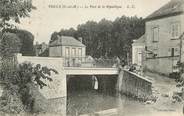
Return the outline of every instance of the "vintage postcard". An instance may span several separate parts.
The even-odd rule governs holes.
[[[184,0],[0,0],[0,116],[183,116],[184,114],[184,30]]]

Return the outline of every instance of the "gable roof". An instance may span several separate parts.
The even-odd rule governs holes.
[[[49,46],[72,46],[85,47],[85,45],[83,44],[81,44],[83,43],[73,37],[69,36],[58,36],[56,40],[52,42],[51,42]]]
[[[184,0],[171,0],[171,1],[167,3],[167,4],[163,6],[159,9],[157,10],[147,17],[146,18],[145,20],[147,21],[151,20],[158,19],[165,17],[179,15],[177,14],[182,14],[184,11],[183,12],[184,6],[183,8],[184,4]]]
[[[135,40],[132,45],[144,45],[146,41],[146,39],[145,35],[142,35],[139,39]]]

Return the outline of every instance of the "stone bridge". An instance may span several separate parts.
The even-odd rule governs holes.
[[[126,92],[127,93],[133,94],[135,93],[133,93],[129,91],[134,91],[137,93],[134,94],[141,96],[142,94],[147,95],[149,95],[151,90],[151,83],[149,82],[145,79],[133,74],[129,73],[130,72],[122,73],[125,71],[119,71],[119,69],[117,68],[93,68],[87,67],[89,68],[79,67],[64,67],[63,64],[63,58],[42,57],[30,57],[18,55],[17,58],[19,63],[28,62],[30,62],[34,64],[40,64],[43,66],[47,66],[47,67],[56,69],[59,73],[58,75],[54,74],[52,75],[53,77],[53,82],[45,82],[49,85],[39,90],[42,96],[38,96],[38,98],[36,102],[41,106],[42,102],[39,100],[44,98],[47,102],[46,101],[47,105],[44,104],[45,110],[45,111],[56,114],[61,114],[59,115],[65,116],[66,115],[67,89],[67,77],[76,75],[78,76],[89,75],[87,76],[97,75],[100,81],[102,76],[103,78],[105,74],[108,78],[110,76],[117,77],[117,82],[116,80],[118,90],[122,93]],[[143,88],[147,87],[146,88],[148,89],[141,89]],[[123,77],[126,76],[126,78]],[[140,84],[137,83],[141,82],[140,83]]]

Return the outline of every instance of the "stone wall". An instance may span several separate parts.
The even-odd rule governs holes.
[[[42,89],[31,89],[33,90],[32,93],[36,96],[35,101],[35,107],[34,111],[39,110],[53,114],[59,114],[63,116],[67,115],[66,114],[66,98],[67,94],[66,83],[66,75],[63,68],[63,59],[61,58],[35,57],[29,57],[18,55],[17,58],[19,63],[28,62],[30,62],[34,64],[32,65],[40,64],[43,66],[47,66],[48,68],[52,68],[58,71],[59,73],[60,74],[56,74],[52,73],[52,75],[53,81],[51,82],[44,80],[47,85],[49,86],[47,86]],[[33,85],[32,87],[34,88]]]
[[[160,58],[150,59],[146,59],[146,61],[144,61],[144,66],[145,70],[151,71],[157,73],[161,74],[168,75],[173,72],[177,71],[177,62],[179,59],[179,57],[167,57],[165,58]]]
[[[119,88],[118,86],[120,93],[121,93],[139,98],[145,99],[151,95],[152,95],[152,83],[148,80],[134,73],[130,72],[126,70],[122,70],[120,73],[118,81],[119,85]]]

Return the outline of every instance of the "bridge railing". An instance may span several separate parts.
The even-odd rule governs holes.
[[[96,59],[98,58],[81,57],[68,57],[70,58],[65,57],[64,60],[64,67],[77,67],[92,68],[108,68],[117,67],[118,61],[117,61],[114,59],[106,59],[100,58]]]

